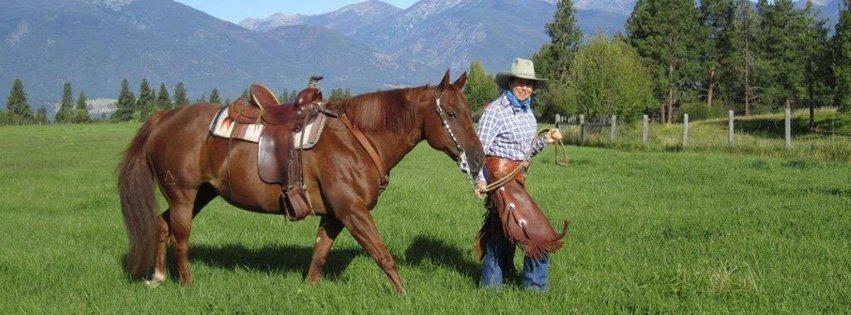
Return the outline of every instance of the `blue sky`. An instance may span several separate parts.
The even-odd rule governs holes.
[[[274,13],[282,13],[293,14],[297,13],[314,15],[333,11],[347,5],[364,1],[365,0],[245,0],[238,1],[226,0],[177,0],[177,1],[207,13],[221,19],[237,23],[243,19],[249,17],[266,17]],[[403,9],[407,8],[418,0],[381,0]]]

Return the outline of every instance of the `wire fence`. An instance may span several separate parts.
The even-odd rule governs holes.
[[[610,147],[632,149],[655,149],[671,151],[708,151],[766,153],[773,155],[810,157],[827,160],[851,161],[851,116],[847,114],[840,114],[831,109],[818,112],[818,124],[810,125],[806,111],[794,112],[788,109],[780,114],[740,117],[730,110],[726,118],[697,121],[690,121],[688,114],[683,115],[682,124],[654,124],[647,115],[631,119],[624,119],[616,116],[600,117],[588,117],[584,115],[568,116],[556,116],[555,126],[561,129],[567,143],[582,146]]]

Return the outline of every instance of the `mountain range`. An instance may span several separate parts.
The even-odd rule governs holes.
[[[13,79],[21,77],[32,104],[55,102],[61,98],[61,87],[64,82],[70,82],[76,91],[84,90],[89,98],[116,98],[122,78],[128,78],[135,89],[142,78],[146,78],[156,87],[163,81],[170,89],[176,82],[183,81],[192,98],[217,87],[224,98],[236,98],[251,82],[263,82],[278,91],[287,86],[291,89],[305,85],[308,77],[313,74],[322,74],[328,79],[322,83],[363,91],[400,85],[423,84],[440,79],[441,74],[418,62],[397,59],[333,30],[316,26],[300,25],[282,27],[266,32],[251,31],[171,0],[30,0],[26,1],[0,1],[0,92],[4,100]]]
[[[349,12],[363,12],[340,30],[348,36],[397,58],[410,58],[438,69],[452,68],[458,70],[466,69],[472,61],[481,60],[487,69],[494,71],[501,69],[511,58],[519,56],[530,56],[549,40],[544,27],[553,18],[557,1],[553,0],[420,0],[404,10],[376,0],[372,0],[346,7],[336,12],[314,16],[276,14],[264,19],[253,18],[242,21],[240,25],[248,29],[263,32],[279,26],[304,24],[335,29],[339,27],[330,23],[329,15],[354,16]],[[584,1],[581,6],[577,5],[578,24],[585,34],[602,33],[610,35],[621,31],[630,11],[612,10],[619,5],[629,5],[630,0],[609,0],[605,1]]]
[[[252,18],[235,25],[171,0],[29,0],[0,2],[0,70],[0,98],[4,99],[13,80],[21,77],[34,107],[59,100],[63,82],[71,82],[76,92],[82,90],[91,98],[115,98],[122,78],[128,78],[134,88],[143,77],[156,87],[161,82],[172,88],[176,82],[184,82],[193,99],[215,87],[224,98],[235,98],[251,82],[263,82],[276,90],[301,88],[309,75],[320,74],[326,76],[325,87],[349,87],[355,92],[436,82],[447,67],[459,71],[466,69],[472,61],[481,60],[489,71],[503,70],[513,57],[530,57],[548,39],[544,27],[552,18],[558,0],[420,0],[404,10],[377,0],[371,0],[347,6],[333,12],[317,15],[292,15],[280,13],[267,18]],[[614,34],[622,30],[636,0],[574,0],[578,24],[585,34]],[[835,21],[840,0],[817,0],[813,2],[823,15]]]

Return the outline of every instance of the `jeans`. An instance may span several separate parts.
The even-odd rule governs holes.
[[[514,247],[501,233],[491,233],[486,241],[485,253],[483,260],[483,269],[480,284],[483,287],[489,287],[500,288],[504,281],[504,276],[503,272],[507,272],[513,263]],[[549,271],[548,256],[538,260],[534,260],[528,256],[524,258],[524,269],[523,284],[524,288],[531,290],[545,292],[548,290],[548,269]]]

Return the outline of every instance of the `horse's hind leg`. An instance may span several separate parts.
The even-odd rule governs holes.
[[[167,271],[166,260],[166,256],[168,245],[168,240],[170,235],[168,222],[169,218],[169,210],[167,210],[159,216],[158,215],[157,222],[158,231],[157,234],[157,245],[155,257],[155,265],[153,277],[148,283],[150,285],[157,285],[161,283],[165,280]]]
[[[157,221],[158,227],[158,244],[155,259],[155,266],[153,278],[149,283],[151,285],[157,285],[165,280],[167,273],[167,254],[169,239],[171,237],[170,218],[171,210],[167,210],[159,216]],[[215,191],[208,183],[200,187],[196,194],[192,211],[192,218],[194,218],[201,210],[207,204],[217,196]]]
[[[341,231],[344,225],[339,220],[332,216],[323,216],[321,219],[318,230],[311,263],[305,280],[308,283],[316,283],[320,278],[322,268],[325,263],[334,241]]]
[[[187,202],[180,202],[170,203],[169,223],[173,239],[173,252],[175,261],[180,277],[180,281],[183,286],[188,286],[191,282],[191,277],[189,271],[188,253],[189,247],[188,242],[191,230],[192,210],[192,201]]]

